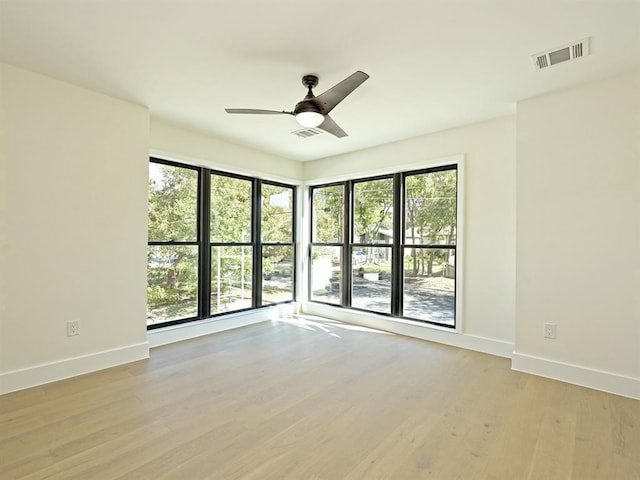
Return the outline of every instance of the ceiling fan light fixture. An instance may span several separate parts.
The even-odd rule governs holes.
[[[318,126],[322,124],[324,120],[324,115],[318,112],[312,111],[304,111],[296,114],[295,117],[299,124],[305,127],[309,128],[313,128]]]

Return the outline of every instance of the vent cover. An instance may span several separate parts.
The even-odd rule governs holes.
[[[311,128],[305,128],[307,129],[303,129],[292,132],[292,134],[297,136],[300,138],[309,138],[318,135],[322,133],[322,131],[317,129]]]
[[[544,52],[539,53],[531,56],[533,64],[535,70],[539,70],[567,61],[572,60],[589,55],[589,37],[588,37],[581,40]]]

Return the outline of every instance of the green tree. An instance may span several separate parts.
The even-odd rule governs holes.
[[[406,214],[406,224],[414,243],[425,244],[450,244],[455,242],[456,226],[456,185],[457,179],[455,169],[416,175],[407,178],[407,193],[405,202]],[[413,265],[413,274],[417,275],[420,270],[425,274],[425,249],[413,249],[412,253]],[[426,275],[433,275],[433,264],[437,257],[442,257],[443,252],[432,249],[427,249],[427,256]],[[418,250],[420,254],[420,259],[418,259]],[[440,258],[441,262],[446,259]]]
[[[219,175],[211,175],[211,202],[210,218],[211,242],[219,242],[248,243],[252,242],[251,226],[252,181]]]
[[[341,242],[343,238],[344,226],[344,187],[340,185],[319,188],[314,190],[313,203],[313,241],[317,242],[334,243]]]
[[[251,299],[252,285],[252,248],[238,245],[244,243],[249,245],[252,241],[252,224],[251,219],[253,182],[251,180],[215,174],[211,175],[210,214],[210,243],[223,243],[212,247],[211,257],[212,311],[220,311],[226,309],[235,301]]]
[[[268,184],[262,184],[261,224],[262,242],[291,244],[293,236],[292,228],[293,198],[293,192],[291,188]],[[293,260],[288,257],[292,249],[272,246],[263,248],[262,270],[264,275],[271,274],[276,264]]]
[[[150,241],[171,241],[180,242],[197,240],[197,172],[194,170],[151,163],[150,169],[148,214],[149,213],[148,235]],[[176,317],[194,315],[197,309],[195,304],[197,297],[197,248],[185,245],[151,246],[148,250],[148,308],[152,312],[165,308],[169,317]]]
[[[413,175],[406,178],[405,211],[405,225],[409,230],[409,235],[412,242],[415,243],[419,233],[418,216],[425,202],[426,183],[426,179],[424,175]],[[420,249],[412,248],[411,252],[412,262],[412,272],[414,276],[418,275],[418,250],[422,255],[424,250]]]
[[[355,187],[354,205],[355,227],[355,236],[354,241],[362,243],[387,243],[381,242],[378,236],[382,228],[392,230],[393,185],[393,179],[382,179],[357,183]]]
[[[251,298],[253,255],[261,255],[264,274],[268,276],[277,270],[281,277],[288,269],[292,284],[293,258],[292,239],[292,224],[293,188],[262,183],[262,214],[261,219],[262,241],[282,245],[265,246],[262,252],[253,252],[252,215],[253,181],[214,173],[211,178],[210,240],[213,245],[211,251],[212,311],[227,310],[229,304],[241,300],[241,308],[246,307],[246,300]],[[149,189],[149,241],[154,242],[196,242],[198,238],[198,171],[194,169],[151,163]],[[194,245],[150,245],[148,256],[148,306],[152,315],[179,318],[196,314],[197,309],[198,287],[198,247]]]

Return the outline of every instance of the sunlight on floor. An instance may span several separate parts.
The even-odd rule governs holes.
[[[309,330],[314,331],[320,330],[336,338],[341,338],[339,334],[334,331],[338,329],[388,335],[396,335],[392,333],[374,329],[367,327],[348,324],[338,321],[315,316],[298,314],[290,317],[283,317],[273,320],[273,322],[281,323],[285,323]]]

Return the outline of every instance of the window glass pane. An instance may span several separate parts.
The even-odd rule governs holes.
[[[212,246],[211,251],[211,294],[210,309],[213,314],[248,308],[252,307],[252,246]]]
[[[358,308],[384,313],[391,313],[391,257],[392,251],[391,247],[381,247],[355,247],[352,251],[352,306]]]
[[[341,304],[341,288],[342,270],[341,265],[342,247],[336,246],[312,246],[311,253],[311,282],[310,291],[312,300],[334,304]]]
[[[312,242],[336,243],[341,243],[343,239],[344,201],[344,187],[341,185],[332,186],[313,189],[312,201],[313,209]]]
[[[456,244],[456,169],[436,172],[413,175],[406,177],[405,212],[405,244]]]
[[[292,242],[293,208],[293,189],[289,187],[284,187],[262,183],[262,203],[261,234],[263,242]]]
[[[220,242],[231,243],[251,243],[251,214],[252,182],[248,180],[220,175],[211,175],[211,208],[210,217],[211,234],[210,243]]]
[[[403,316],[453,326],[455,319],[455,249],[439,249],[406,247],[404,251],[404,285]]]
[[[154,324],[185,318],[196,317],[198,312],[197,301],[198,273],[198,250],[197,246],[170,245],[172,246],[148,246],[147,293],[147,325]]]
[[[149,162],[149,222],[148,227],[149,241],[197,241],[197,198],[198,172],[195,170]]]
[[[393,178],[383,179],[363,182],[359,182],[354,185],[354,243],[392,243],[393,235],[392,207],[393,203]]]
[[[267,246],[262,248],[262,305],[293,300],[293,250],[292,246],[287,245],[285,246]]]

